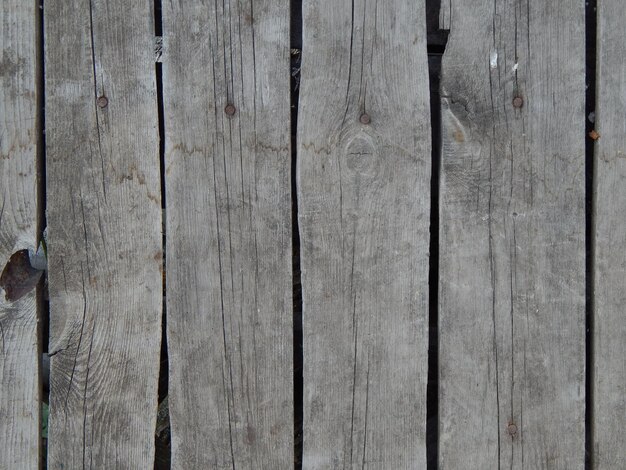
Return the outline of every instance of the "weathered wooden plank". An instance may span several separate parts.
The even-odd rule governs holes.
[[[425,21],[425,8],[417,2],[402,0],[382,2],[324,0],[304,3],[303,53],[298,138],[298,191],[302,270],[304,359],[304,444],[303,467],[313,469],[350,468],[426,468],[425,429],[426,414],[429,214],[430,206],[430,116]]]
[[[152,0],[72,1],[46,3],[45,16],[46,121],[49,254],[51,385],[48,468],[153,468],[162,305],[162,249],[158,143]]]
[[[584,169],[585,23],[584,3],[572,0],[556,3],[509,0],[452,3],[452,28],[442,67],[442,127],[443,143],[440,224],[440,468],[531,468],[580,469],[584,468],[585,360],[585,259]]]
[[[626,16],[623,3],[618,0],[605,0],[598,3],[598,50],[596,128],[600,136],[595,145],[595,166],[594,231],[593,235],[595,255],[593,272],[594,286],[594,329],[593,398],[592,427],[594,468],[600,470],[626,469],[626,435],[624,431],[626,416],[626,325],[624,314],[626,299],[624,284],[626,277],[626,229],[624,219],[626,208],[626,124],[624,119],[626,90],[626,31],[624,27]]]
[[[289,5],[286,0],[234,1],[216,2],[205,0],[189,4],[163,2],[164,33],[163,79],[166,138],[167,248],[167,327],[170,374],[169,402],[172,439],[172,467],[177,469],[200,468],[284,469],[293,467],[293,420],[291,227],[289,95]]]
[[[20,299],[14,299],[5,288],[8,275],[7,265],[14,252],[36,248],[37,214],[36,163],[38,138],[37,101],[37,24],[36,3],[17,0],[4,0],[0,5],[0,268],[3,283],[0,289],[0,444],[0,468],[38,468],[39,450],[40,379],[38,365],[38,335],[35,291],[31,289],[28,293],[20,293]]]
[[[452,12],[452,5],[458,3],[451,0],[440,0],[439,21],[439,29],[446,30],[451,30]]]

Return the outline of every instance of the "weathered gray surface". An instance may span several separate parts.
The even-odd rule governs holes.
[[[626,124],[624,118],[626,107],[626,29],[626,11],[622,2],[618,0],[605,0],[598,3],[598,50],[596,128],[600,136],[595,145],[595,191],[594,208],[595,212],[594,241],[595,252],[594,279],[594,313],[593,416],[593,453],[594,468],[601,470],[616,470],[626,468],[626,384],[626,319],[624,314],[626,307],[626,229],[624,218],[626,207]]]
[[[153,463],[162,304],[162,255],[156,91],[154,69],[154,41],[152,1],[144,0],[70,1],[45,3],[46,128],[49,248],[51,389],[48,468],[152,469]],[[96,99],[106,94],[108,106],[99,108]]]
[[[215,2],[206,0],[188,4],[164,1],[164,81],[167,217],[167,328],[170,371],[169,403],[172,438],[172,467],[176,469],[204,468],[285,469],[293,467],[293,417],[291,227],[289,108],[289,6],[286,0],[237,1]],[[229,103],[236,107],[231,117],[224,112]]]
[[[568,0],[559,3],[498,0],[471,3],[452,1],[452,27],[442,66],[442,108],[443,139],[440,226],[440,469],[543,468],[584,469],[585,357],[584,134],[585,53],[584,2]],[[518,95],[524,98],[523,108],[515,108],[511,101]]]
[[[303,56],[298,135],[298,191],[302,270],[304,358],[304,469],[367,468],[393,469],[425,468],[425,406],[427,371],[428,265],[430,186],[430,117],[425,22],[425,8],[417,2],[402,0],[379,2],[328,0],[304,3]],[[371,118],[370,125],[360,123],[360,115],[367,112]]]
[[[36,160],[38,133],[36,71],[36,3],[17,0],[5,0],[0,3],[0,274],[13,253],[21,249],[35,248],[37,227]],[[4,290],[0,289],[0,468],[37,468],[39,459],[39,385],[36,299],[34,289],[14,303],[6,299]]]
[[[439,23],[439,29],[449,30],[451,29],[452,13],[452,7],[453,3],[458,5],[458,1],[452,0],[440,0]]]

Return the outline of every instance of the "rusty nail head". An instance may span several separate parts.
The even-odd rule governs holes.
[[[232,116],[235,114],[236,110],[235,106],[231,104],[228,104],[225,108],[224,110],[225,112],[228,116]]]
[[[517,432],[517,427],[515,423],[509,423],[507,430],[508,430],[509,435],[514,436]]]
[[[108,100],[106,96],[103,95],[97,98],[97,103],[98,107],[103,108],[105,108],[108,104]]]
[[[362,113],[359,119],[359,121],[363,124],[370,124],[371,120],[370,116],[366,113]]]
[[[523,98],[520,96],[515,96],[512,103],[515,108],[520,108],[523,106],[524,102]]]

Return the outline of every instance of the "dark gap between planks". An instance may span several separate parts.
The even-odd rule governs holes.
[[[43,0],[36,0],[36,53],[37,69],[36,76],[37,98],[37,129],[38,135],[36,159],[37,183],[37,245],[43,240],[44,231],[47,225],[46,216],[47,199],[46,182],[46,149],[45,126],[45,98],[44,37],[43,8]],[[47,469],[47,413],[49,401],[49,384],[50,370],[48,354],[49,336],[49,304],[47,288],[47,273],[45,273],[37,286],[36,297],[38,324],[38,354],[39,360],[40,400],[41,404],[39,418],[40,426],[40,441],[39,456],[40,468]]]
[[[428,324],[429,328],[428,349],[428,370],[426,408],[426,438],[427,470],[433,470],[437,468],[438,449],[438,404],[438,354],[439,350],[438,337],[438,301],[439,245],[439,191],[441,136],[441,116],[439,87],[441,62],[441,54],[428,53],[429,73],[432,144],[431,187],[429,262],[429,309]]]
[[[426,5],[427,35],[427,43],[429,74],[431,125],[431,161],[431,187],[429,261],[429,310],[428,325],[429,329],[428,350],[428,371],[426,401],[426,440],[427,470],[438,470],[439,436],[439,339],[438,331],[439,325],[438,296],[439,268],[439,192],[441,157],[441,112],[440,89],[441,64],[448,37],[448,30],[439,30],[439,22],[440,0],[427,0]]]
[[[38,133],[36,170],[37,174],[37,242],[43,241],[43,234],[47,225],[46,216],[46,186],[45,111],[44,62],[44,41],[43,18],[43,0],[38,0],[38,4],[36,24],[37,32],[37,73],[36,77],[38,120],[37,129]],[[43,352],[48,353],[49,333],[48,329],[49,315],[46,281],[44,276],[38,294],[38,301],[39,315],[41,322],[41,332],[42,336],[39,343]]]
[[[160,185],[161,194],[162,224],[162,287],[163,293],[162,300],[162,328],[159,375],[158,384],[158,404],[155,434],[155,455],[154,470],[169,470],[171,465],[171,438],[169,422],[168,392],[169,370],[166,329],[167,320],[166,299],[166,199],[165,172],[165,130],[164,117],[162,64],[159,62],[161,42],[163,34],[162,13],[162,0],[154,0],[155,53],[155,66],[157,101],[159,145]]]
[[[290,88],[291,124],[291,190],[292,212],[292,260],[293,292],[293,382],[294,422],[294,470],[302,470],[303,442],[303,347],[301,274],[300,265],[300,242],[298,218],[297,186],[296,181],[297,159],[297,121],[298,117],[300,74],[302,47],[302,0],[290,0]]]
[[[593,408],[593,371],[594,349],[593,338],[594,330],[593,275],[594,253],[593,233],[594,217],[593,210],[594,198],[593,194],[594,182],[594,141],[590,136],[590,132],[594,129],[596,101],[596,71],[597,21],[597,0],[587,0],[586,5],[585,15],[586,33],[585,39],[586,51],[586,75],[585,118],[585,240],[585,262],[586,278],[585,291],[586,335],[585,394],[585,470],[593,469]]]

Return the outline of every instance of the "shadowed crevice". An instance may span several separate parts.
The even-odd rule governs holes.
[[[168,376],[169,366],[166,330],[167,319],[166,300],[166,211],[165,158],[165,132],[163,94],[163,81],[162,66],[160,62],[163,30],[162,25],[162,0],[154,0],[155,53],[155,65],[158,119],[160,179],[162,219],[162,300],[162,325],[160,363],[158,385],[158,404],[155,434],[155,455],[154,470],[168,470],[171,465],[171,441],[169,421],[168,392]]]
[[[290,45],[291,49],[290,74],[291,78],[290,89],[291,119],[291,178],[292,224],[293,316],[293,391],[294,413],[294,469],[302,470],[303,442],[303,340],[302,317],[302,296],[300,266],[300,246],[296,176],[297,166],[297,128],[300,82],[300,69],[302,50],[302,0],[290,0]]]
[[[426,435],[427,470],[436,470],[438,466],[439,438],[439,339],[438,331],[439,323],[438,298],[439,268],[439,192],[441,157],[441,110],[440,87],[441,64],[448,37],[448,31],[439,29],[439,20],[440,0],[427,0],[426,5],[427,31],[427,44],[429,71],[432,155],[431,178],[430,238],[429,277],[429,311],[428,374],[426,406],[427,410]]]
[[[594,140],[589,136],[594,128],[596,101],[596,80],[597,22],[597,0],[587,0],[586,5],[585,17],[586,29],[586,75],[585,118],[585,244],[586,251],[585,266],[586,273],[585,296],[586,331],[585,398],[585,470],[591,470],[593,466],[593,383],[594,347],[593,341],[594,327],[593,315],[594,309],[593,298],[594,236],[593,232],[594,216],[593,212],[594,162]]]

